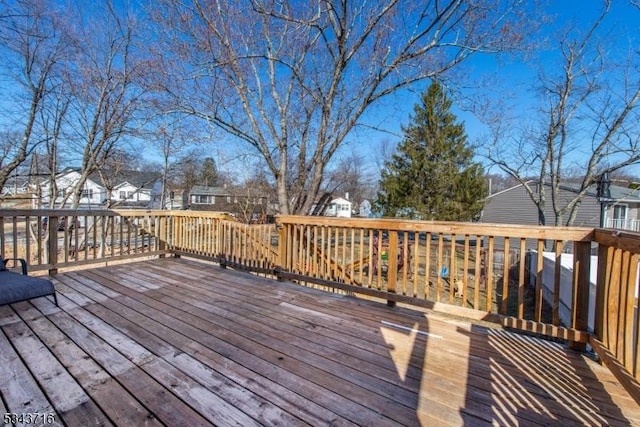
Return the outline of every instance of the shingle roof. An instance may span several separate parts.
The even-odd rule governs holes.
[[[611,185],[610,188],[611,200],[634,202],[640,203],[640,188],[634,188]],[[561,189],[577,192],[580,188],[579,184],[563,182],[560,186]],[[487,198],[492,198],[498,195],[522,186],[522,184],[518,184],[514,186],[489,195]],[[597,197],[597,188],[595,184],[587,189],[587,195],[594,197]],[[531,180],[526,182],[529,184],[535,184],[535,181]],[[551,184],[545,183],[548,187]]]
[[[108,172],[103,172],[103,175],[107,176],[111,184],[115,186],[127,182],[137,188],[151,188],[155,182],[161,179],[162,174],[155,172],[145,172],[129,170],[124,170],[111,174]],[[103,183],[99,173],[96,172],[90,175],[91,180],[102,185]]]
[[[222,196],[233,195],[227,188],[223,187],[196,186],[193,186],[190,193],[193,195],[203,195]]]

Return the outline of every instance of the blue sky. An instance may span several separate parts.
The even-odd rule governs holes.
[[[498,57],[482,55],[474,57],[464,66],[468,73],[476,77],[494,78],[497,83],[488,90],[483,90],[484,95],[497,101],[501,98],[512,98],[513,104],[520,108],[523,116],[527,118],[527,109],[536,105],[535,96],[532,86],[536,81],[539,65],[543,64],[549,71],[557,71],[558,51],[559,41],[556,32],[569,28],[574,28],[578,31],[585,31],[601,12],[603,1],[589,0],[551,0],[547,10],[549,21],[545,32],[539,35],[547,41],[547,48],[538,50],[524,58]],[[401,126],[408,124],[415,103],[419,101],[420,93],[427,83],[410,90],[406,90],[387,99],[385,103],[374,107],[369,113],[370,124],[386,128],[387,132],[360,131],[352,135],[351,146],[360,148],[372,172],[376,172],[376,165],[380,163],[378,146],[380,141],[386,139],[394,143],[400,142],[401,136]],[[608,49],[621,55],[627,55],[629,46],[637,48],[640,44],[640,8],[634,6],[627,0],[614,0],[609,13],[599,36],[606,39]],[[472,113],[456,107],[453,112],[465,123],[470,142],[479,143],[487,133],[486,127],[482,125]],[[640,176],[640,165],[626,171]],[[639,52],[635,50],[635,64],[640,63]],[[490,172],[499,172],[496,167]],[[467,94],[475,92],[471,90]]]
[[[538,65],[542,63],[551,69],[558,59],[556,31],[570,27],[583,31],[590,25],[602,10],[604,0],[548,0],[546,14],[550,22],[540,36],[547,39],[547,49],[536,51],[526,58],[500,57],[481,55],[472,58],[463,65],[465,72],[474,80],[478,78],[491,78],[500,83],[491,86],[490,90],[482,89],[477,92],[473,89],[466,90],[467,95],[483,92],[483,96],[497,100],[509,97],[527,116],[527,108],[534,104],[531,84],[535,81]],[[379,104],[373,106],[367,113],[366,118],[369,125],[383,129],[379,131],[363,128],[356,129],[352,134],[337,157],[355,152],[360,153],[371,177],[377,180],[379,173],[381,141],[387,140],[392,146],[402,139],[401,125],[408,125],[415,103],[419,101],[420,93],[428,86],[427,81],[411,89],[402,91],[389,97]],[[606,38],[620,43],[612,42],[611,49],[639,46],[637,38],[640,33],[640,8],[633,6],[629,0],[612,0],[611,10],[604,27],[610,31]],[[207,147],[208,154],[213,156],[222,170],[227,169],[241,179],[250,161],[246,156],[238,157],[238,153],[247,153],[246,145],[233,140],[221,132],[214,131],[213,140],[224,140],[224,144],[212,144]],[[470,142],[474,144],[481,142],[487,130],[473,114],[463,108],[455,108],[454,112],[465,123]],[[531,16],[532,22],[541,20],[541,16]],[[640,166],[632,171],[640,176]],[[471,82],[460,82],[465,86]],[[256,157],[254,162],[261,162]]]
[[[526,107],[532,103],[531,85],[536,75],[535,66],[541,63],[551,66],[557,58],[557,42],[554,43],[554,31],[567,26],[574,26],[579,29],[585,29],[601,11],[603,0],[549,0],[547,14],[553,18],[544,35],[551,41],[548,49],[536,52],[525,60],[502,57],[498,59],[487,56],[476,56],[462,66],[471,77],[493,77],[502,84],[486,92],[486,96],[497,100],[508,96],[517,96],[518,104],[526,114]],[[372,177],[377,179],[379,172],[376,166],[380,164],[379,151],[380,142],[384,140],[396,143],[402,139],[401,126],[408,124],[414,105],[419,99],[421,91],[428,86],[427,82],[410,90],[405,90],[386,99],[384,103],[374,106],[368,113],[367,118],[370,125],[382,128],[384,132],[375,131],[368,129],[358,129],[351,136],[341,153],[348,154],[354,151],[361,153]],[[610,46],[611,50],[621,49],[621,53],[626,53],[625,48],[630,45],[637,49],[640,44],[640,8],[633,6],[629,0],[613,0],[610,14],[607,19],[605,27],[611,31],[606,35],[611,42]],[[238,151],[246,152],[246,145],[231,141],[222,132],[214,132],[213,140],[223,140],[225,144],[212,144],[207,146],[208,154],[212,155],[218,162],[220,166],[236,172],[238,177],[242,178],[242,171],[247,171],[247,158],[236,160]],[[469,112],[457,107],[454,111],[465,124],[470,141],[474,143],[482,139],[487,129]],[[122,0],[123,2],[135,5],[147,0]],[[640,176],[640,167],[635,167],[632,172]],[[636,64],[640,63],[636,50]],[[532,16],[532,21],[540,18]]]

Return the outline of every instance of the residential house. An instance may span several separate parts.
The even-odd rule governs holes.
[[[52,205],[60,207],[66,197],[65,208],[77,202],[79,207],[83,208],[94,207],[102,207],[103,203],[107,198],[107,191],[100,183],[88,178],[83,187],[79,200],[76,200],[76,196],[72,192],[81,178],[81,172],[77,169],[67,168],[57,174],[55,178],[55,194],[53,194],[54,190],[51,180],[48,179],[40,182],[35,192],[39,197],[34,198],[34,208],[46,208]]]
[[[324,213],[325,216],[342,217],[350,218],[352,214],[352,203],[346,198],[337,197],[339,198],[334,199],[328,204],[326,209]]]
[[[183,210],[189,208],[189,192],[182,188],[170,186],[167,189],[165,196],[163,209],[170,210]]]
[[[14,174],[10,176],[0,194],[0,206],[7,208],[30,208],[32,196],[29,186],[29,179],[28,175],[22,175]]]
[[[573,225],[578,226],[615,228],[627,230],[640,231],[640,191],[637,189],[610,185],[611,197],[602,201],[598,199],[595,186],[587,192],[581,202]],[[493,194],[487,198],[480,222],[487,223],[501,223],[531,225],[539,224],[538,212],[537,208],[530,198],[523,185],[520,184]],[[565,184],[560,186],[559,200],[563,205],[573,198],[578,190],[577,185]],[[545,209],[546,225],[553,225],[555,218],[550,197],[550,186],[545,183],[547,198]],[[534,182],[530,184],[536,186]]]
[[[81,178],[79,169],[67,168],[56,175],[55,181],[57,192],[52,194],[52,184],[49,179],[39,183],[36,192],[40,197],[34,200],[34,207],[44,208],[51,205],[52,198],[55,206],[59,206],[67,196],[66,206],[70,206],[78,202],[78,208],[102,208],[106,207],[131,208],[145,208],[149,207],[157,192],[160,175],[155,173],[132,171],[120,171],[114,174],[101,174],[95,173],[90,175],[84,184],[78,201],[73,191]]]
[[[640,232],[640,187],[635,186],[631,187],[621,187],[613,185],[610,188],[610,200],[604,202],[604,216],[602,220],[603,227]]]
[[[108,193],[111,206],[116,206],[120,208],[153,208],[155,204],[159,203],[161,188],[161,174],[153,172],[127,171],[121,171],[110,178],[110,183]]]
[[[255,218],[269,214],[269,199],[268,195],[255,195],[244,193],[239,193],[226,186],[219,187],[201,186],[194,186],[189,193],[189,207],[193,210],[202,210],[229,213],[235,216],[242,221],[249,222]]]

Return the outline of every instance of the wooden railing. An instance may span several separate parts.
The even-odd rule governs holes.
[[[638,306],[639,282],[640,234],[607,230],[596,230],[595,241],[598,245],[598,271],[595,317],[595,332],[590,338],[590,343],[599,356],[625,386],[629,390],[631,390],[640,405],[640,400],[638,396],[637,383],[640,379],[640,311]]]
[[[638,263],[640,252],[640,234],[572,227],[543,227],[489,224],[283,216],[272,225],[249,225],[237,223],[223,214],[189,211],[101,211],[1,210],[0,217],[3,232],[0,238],[0,251],[5,258],[19,257],[28,259],[31,271],[47,271],[54,275],[59,268],[69,268],[92,263],[171,254],[201,258],[226,266],[262,273],[308,285],[320,286],[365,297],[386,300],[390,306],[399,303],[428,308],[468,317],[498,322],[505,326],[568,340],[575,349],[584,349],[588,343],[632,391],[640,403],[640,341],[638,305]]]
[[[277,222],[281,225],[279,266],[285,278],[328,285],[357,293],[383,298],[391,303],[400,302],[447,311],[451,313],[501,322],[506,325],[583,343],[588,341],[589,284],[590,254],[594,229],[495,225],[468,223],[427,222],[390,220],[334,219],[311,217],[280,217]],[[558,262],[566,251],[574,257],[565,268]],[[563,283],[561,279],[568,274],[571,278]],[[562,299],[563,292],[571,297]],[[551,277],[545,284],[545,276]]]
[[[162,255],[169,253],[166,246],[168,225],[168,218],[162,212],[94,210],[0,210],[0,226],[4,232],[0,235],[0,253],[7,258],[25,258],[28,262],[30,271],[35,272],[45,270],[53,275],[59,269],[101,262]]]
[[[275,224],[259,225],[251,225],[235,222],[225,215],[211,213],[182,211],[169,213],[172,225],[170,239],[168,246],[171,252],[178,255],[184,255],[213,260],[221,265],[258,272],[275,274],[278,257],[278,246],[277,233]]]

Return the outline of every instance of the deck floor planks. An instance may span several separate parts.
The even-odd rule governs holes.
[[[584,356],[552,342],[536,339],[530,339],[529,344],[536,346],[540,349],[549,348],[552,350],[544,354],[547,356],[554,356],[557,363],[571,367],[575,378],[582,382],[598,383],[601,377],[607,378],[615,382],[611,373],[605,368],[601,366],[592,364],[588,366],[584,363]],[[480,340],[472,340],[471,348],[474,354],[479,351],[482,357],[488,357],[496,352],[495,348],[491,347],[487,338],[487,333],[485,328],[481,327],[477,328],[480,332],[471,329],[467,326],[457,326],[455,321],[453,326],[447,326],[450,322],[445,323],[439,322],[437,324],[439,330],[445,329],[456,332],[464,331],[465,335],[476,336]],[[463,335],[459,334],[451,335],[447,333],[447,343],[460,340]],[[510,335],[519,339],[527,340],[529,338],[523,335],[516,333]],[[617,390],[621,391],[625,398],[630,399],[628,395],[621,387],[617,387]],[[348,302],[355,306],[361,305],[357,301],[351,300]],[[373,312],[363,306],[361,310],[366,310],[365,313]],[[454,351],[459,348],[455,346],[449,346]],[[467,355],[468,353],[466,348],[464,348],[463,354]],[[574,360],[578,364],[573,364]],[[551,361],[548,365],[552,366]]]
[[[58,296],[59,303],[64,310],[49,316],[58,327],[108,372],[147,408],[157,418],[164,424],[175,425],[207,425],[208,421],[161,384],[142,368],[152,360],[153,356],[145,351],[135,343],[126,341],[127,339],[101,320],[91,315],[81,307],[75,305],[71,300],[66,298],[67,293]],[[158,371],[154,374],[162,375],[166,372]]]
[[[548,419],[543,417],[537,416],[534,412],[525,417],[535,422],[543,422]],[[443,402],[447,403],[448,399],[446,397],[450,388],[442,388],[438,390],[437,396],[445,395]],[[481,402],[488,399],[482,399],[485,397],[485,393],[475,393],[475,402]],[[481,408],[474,414],[481,416],[483,412],[486,412],[486,408]],[[569,425],[581,425],[581,423],[571,423],[570,420],[565,420],[565,423],[569,421]],[[221,297],[220,295],[216,295],[216,302],[218,302]],[[183,285],[181,288],[181,294],[185,286]],[[485,403],[489,405],[491,404],[491,400]],[[487,383],[487,379],[484,379],[483,383]],[[188,303],[188,300],[184,299],[183,301]],[[430,384],[430,388],[432,388],[434,384]],[[556,409],[561,410],[561,407],[557,407]],[[465,410],[469,411],[470,407]],[[226,310],[230,308],[225,307]],[[492,391],[495,393],[495,390]]]
[[[552,406],[556,406],[554,405],[553,405],[553,401],[549,402],[547,402],[547,406],[551,405]],[[533,419],[539,422],[540,420],[539,418],[535,417]],[[562,407],[558,407],[560,408],[555,408],[561,411],[560,412],[561,414]],[[490,383],[490,380],[486,380],[489,381]]]
[[[18,354],[14,349],[10,340],[5,334],[3,325],[3,330],[0,334],[0,376],[3,380],[2,385],[2,401],[8,412],[15,413],[31,413],[54,414],[58,423],[60,419],[53,406],[39,386],[29,370],[23,363]]]
[[[116,341],[121,344],[116,347],[133,360],[145,360],[138,365],[159,383],[178,397],[190,402],[192,406],[196,408],[198,412],[210,420],[215,419],[226,425],[253,425],[253,421],[235,407],[229,405],[212,392],[196,382],[193,378],[187,376],[181,371],[160,358],[155,357],[142,346],[138,349],[126,349],[126,340],[119,337]],[[159,353],[166,356],[177,352],[175,348],[166,345]],[[97,331],[99,335],[105,336],[108,332]],[[95,316],[104,320],[113,320],[108,318]],[[67,286],[73,286],[71,281],[67,281]],[[91,305],[84,308],[90,312]],[[141,342],[131,340],[138,346]],[[191,416],[187,413],[191,411],[185,411],[190,418]],[[92,295],[97,294],[93,291]],[[114,326],[109,323],[110,327]]]
[[[323,352],[322,357],[333,357],[335,361],[352,367],[357,363],[365,365],[372,362],[367,360],[368,356],[375,355],[369,351],[363,351],[356,357],[352,356],[353,348],[334,340],[328,335],[319,340],[314,340],[315,330],[309,334],[309,321],[299,321],[293,325],[291,316],[267,310],[257,311],[251,309],[257,307],[255,303],[240,305],[233,295],[229,296],[219,293],[214,289],[206,294],[202,292],[193,292],[194,287],[188,284],[182,284],[179,292],[165,288],[160,291],[166,296],[159,298],[167,302],[174,300],[183,302],[205,311],[201,314],[216,313],[234,323],[243,324],[266,335],[272,334],[276,338],[291,344],[292,343],[301,348],[312,349],[316,352]],[[383,363],[374,367],[383,373],[379,375],[379,379],[388,379],[387,374],[395,373],[395,365],[387,363]],[[380,361],[388,362],[388,358],[378,357]],[[265,319],[270,319],[270,323],[265,326]],[[333,330],[332,335],[337,335],[338,330]],[[375,334],[377,338],[379,342],[379,334]],[[368,369],[361,369],[364,373]],[[332,352],[322,351],[328,349]]]
[[[265,375],[276,375],[286,381],[287,387],[298,387],[302,384],[311,386],[305,394],[308,400],[321,401],[326,398],[330,399],[328,407],[355,423],[374,423],[378,425],[396,424],[410,425],[416,423],[415,415],[401,408],[391,400],[369,392],[343,379],[320,370],[309,364],[290,357],[285,353],[271,348],[251,338],[253,334],[249,331],[243,332],[250,337],[239,334],[231,333],[227,330],[216,326],[208,321],[161,302],[145,294],[131,293],[131,300],[121,300],[126,304],[142,313],[156,314],[156,318],[172,329],[181,330],[201,343],[218,349],[227,347],[227,357],[237,357],[239,350],[243,352],[240,357],[261,358],[260,366],[266,365]],[[103,282],[116,287],[121,286],[104,276]],[[88,271],[83,273],[89,275],[97,273]],[[387,415],[394,414],[400,421]]]
[[[544,421],[544,417],[542,420],[540,417],[536,417],[535,414],[529,416],[533,418],[532,421],[534,420],[538,422],[542,422]],[[184,286],[188,287],[188,285],[184,285],[184,283],[181,288],[181,293],[185,292],[184,291]],[[444,393],[446,396],[446,388],[445,390],[441,390],[441,392],[440,394]],[[219,301],[220,296],[218,295],[216,298],[216,302]],[[166,278],[166,276],[164,280],[168,280]],[[557,409],[561,409],[563,408],[559,408]],[[480,396],[482,396],[481,393]],[[184,301],[187,302],[189,301]],[[482,400],[481,398],[480,401]]]
[[[79,347],[62,333],[47,317],[34,315],[24,320],[82,387],[86,392],[116,424],[125,424],[141,426],[151,426],[159,424],[152,414],[143,406],[107,372]],[[25,310],[25,314],[30,312]]]
[[[362,371],[367,372],[362,366],[372,363],[366,359],[373,353],[361,353],[359,358],[352,356],[345,345],[337,350],[335,343],[329,343],[328,339],[318,342],[311,340],[312,334],[306,329],[292,327],[286,328],[289,317],[283,314],[276,316],[254,316],[246,308],[225,299],[224,295],[215,295],[215,301],[210,301],[211,295],[189,292],[188,285],[184,285],[184,289],[178,292],[164,288],[161,292],[165,295],[159,299],[168,303],[172,301],[181,302],[192,305],[197,311],[201,317],[206,318],[208,314],[216,314],[233,324],[245,326],[260,333],[299,348],[308,350],[313,354],[300,356],[304,358],[309,357],[312,363],[316,354],[321,354],[322,360],[314,360],[319,362],[329,361],[339,363],[345,366],[352,367],[359,363]],[[395,369],[391,369],[377,365],[378,372],[373,374],[382,380],[388,380],[388,376],[395,373]],[[398,393],[398,390],[394,388],[390,393]],[[378,391],[382,390],[377,386]],[[225,300],[225,304],[220,303]],[[269,319],[268,324],[265,319]]]
[[[480,379],[480,383],[487,383],[488,379],[489,381],[488,375],[487,378],[482,378]],[[218,301],[221,297],[219,294],[216,298],[216,301]],[[229,296],[229,298],[233,298],[233,296]],[[449,342],[446,344],[449,345]],[[259,300],[258,298],[257,300]]]
[[[47,389],[57,381],[55,376],[47,387],[40,386],[42,373],[33,366],[40,357],[50,358],[69,371],[62,375],[77,382],[108,421],[121,425],[130,425],[105,409],[107,405],[124,407],[132,420],[150,416],[150,422],[230,425],[242,423],[279,424],[444,425],[534,424],[597,425],[608,423],[616,425],[640,424],[637,407],[609,371],[562,346],[502,330],[491,330],[428,314],[325,293],[188,260],[169,258],[61,274],[55,279],[61,310],[45,298],[15,305],[19,317],[9,308],[0,306],[0,341],[9,332],[8,350],[0,343],[0,355],[20,377],[31,378],[31,389],[45,404],[62,405],[59,397]],[[26,358],[9,354],[15,345],[40,349],[41,356]],[[0,385],[1,403],[12,411],[12,395],[11,384]],[[402,380],[390,355],[407,359],[407,374]],[[222,401],[227,402],[243,412],[235,417]],[[105,378],[101,394],[95,391],[93,382]],[[121,400],[109,400],[115,389],[122,391]],[[79,425],[79,419],[63,418],[67,425]],[[404,341],[385,341],[390,332]],[[73,364],[73,359],[84,353],[83,363]],[[411,333],[394,325],[429,333]],[[216,405],[217,401],[224,413],[215,412]],[[19,343],[27,333],[27,344]],[[56,344],[64,335],[66,342]]]
[[[218,400],[217,396],[222,397],[225,401],[219,401],[215,406],[219,414],[213,417],[219,421],[224,419],[222,409],[228,412],[229,419],[236,419],[238,424],[249,425],[253,422],[238,414],[234,415],[241,402],[245,403],[245,410],[257,420],[266,424],[274,424],[278,421],[291,425],[299,421],[263,399],[258,395],[249,396],[244,388],[236,387],[223,376],[218,374],[197,360],[185,354],[180,347],[173,346],[168,342],[176,342],[183,346],[188,342],[188,337],[181,336],[176,332],[161,328],[157,332],[163,334],[163,338],[148,331],[153,330],[153,320],[135,311],[129,309],[113,299],[100,305],[88,306],[87,309],[100,318],[107,320],[109,324],[115,327],[140,343],[147,349],[200,382],[210,390],[215,392],[216,396],[208,396],[207,402],[211,405]]]
[[[299,396],[263,377],[257,377],[255,372],[250,371],[240,365],[235,365],[234,368],[239,372],[233,376],[236,381],[256,391],[273,390],[275,395],[268,394],[269,398],[274,399],[279,403],[286,407],[290,408],[293,413],[302,417],[312,424],[329,424],[336,421],[336,416],[332,413],[324,411],[312,402],[301,400]],[[163,325],[156,322],[147,324],[144,322],[149,331],[159,334],[163,334],[183,350],[188,353],[190,347],[194,347],[194,351],[200,359],[204,355],[206,355],[212,366],[223,366],[227,369],[226,373],[229,374],[230,365],[235,363],[229,359],[224,358],[214,351],[195,342],[185,335],[171,334],[167,337],[167,328]],[[312,410],[314,414],[322,411],[322,417],[318,418],[309,415]],[[288,404],[288,402],[282,400],[281,395],[294,401],[294,405]],[[127,316],[137,313],[129,309]],[[125,307],[121,303],[115,303]],[[117,312],[123,312],[120,308]]]
[[[89,396],[85,392],[63,365],[52,354],[49,349],[32,331],[25,322],[16,322],[3,327],[4,332],[13,343],[16,350],[41,388],[53,403],[57,413],[65,423],[77,425],[112,425],[106,416]],[[21,311],[20,307],[30,307],[28,303],[23,302],[16,304],[16,310]]]

